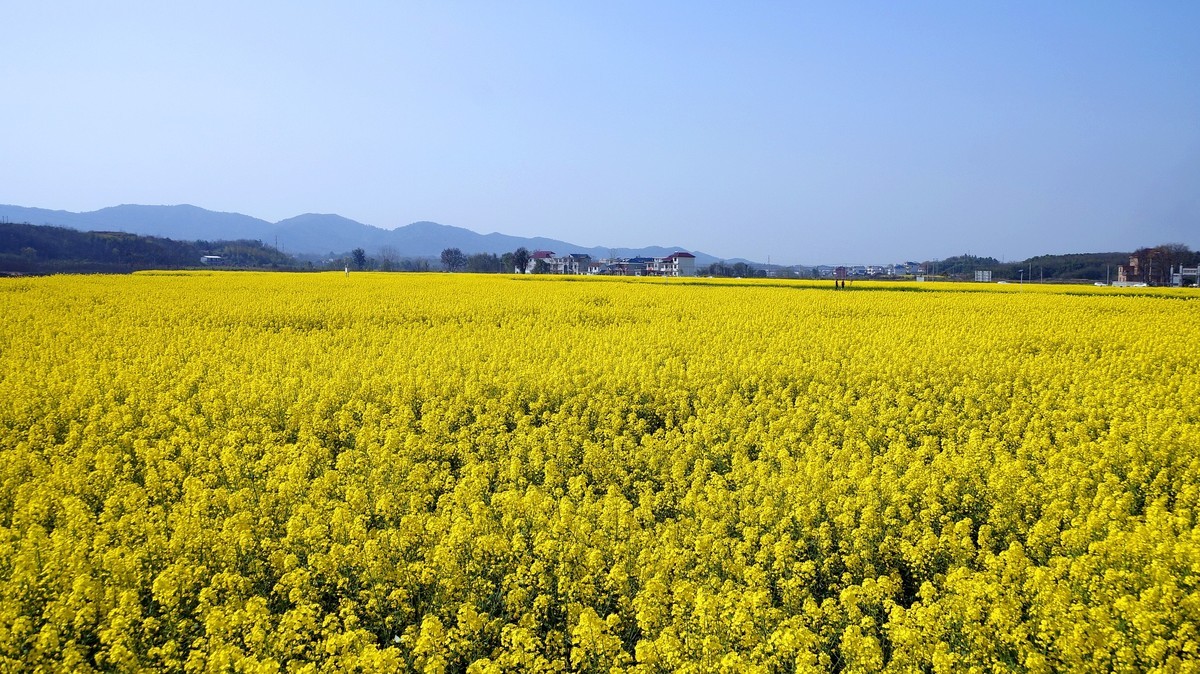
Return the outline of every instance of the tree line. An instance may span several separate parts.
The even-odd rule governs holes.
[[[344,255],[312,256],[291,256],[259,241],[183,241],[118,232],[83,232],[63,227],[0,222],[0,273],[44,274],[57,273],[126,273],[143,269],[179,269],[200,267],[202,256],[218,256],[222,267],[286,270],[309,269],[340,269],[426,272],[440,268],[450,272],[491,273],[545,273],[548,267],[523,246],[507,253],[466,253],[456,247],[445,248],[437,258],[403,256],[395,247],[386,246],[370,257],[361,246]],[[926,273],[939,277],[970,280],[976,271],[991,271],[993,280],[1116,281],[1119,266],[1128,266],[1132,257],[1139,260],[1137,280],[1153,285],[1169,285],[1171,267],[1200,265],[1200,253],[1180,243],[1169,243],[1128,252],[1086,253],[1036,256],[1019,262],[1003,262],[993,257],[962,255],[922,263]],[[721,261],[697,269],[698,275],[749,278],[767,276],[768,270],[744,261],[729,263]],[[772,267],[771,276],[786,278],[820,277],[814,267]]]
[[[1137,280],[1154,285],[1170,284],[1170,268],[1179,266],[1194,267],[1200,264],[1200,253],[1181,243],[1168,243],[1150,247],[1143,247],[1131,252],[1081,253],[1035,256],[1019,262],[1002,262],[992,257],[964,255],[923,263],[929,273],[953,278],[972,279],[975,271],[991,271],[994,279],[1035,281],[1042,280],[1065,281],[1070,280],[1115,281],[1120,266],[1130,267],[1131,257],[1139,260],[1140,276]]]
[[[457,247],[443,249],[440,256],[440,261],[445,270],[451,272],[462,271],[476,273],[544,273],[547,269],[545,263],[537,259],[532,267],[530,267],[531,253],[526,247],[520,247],[513,251],[498,255],[491,253],[466,254]]]
[[[0,223],[0,272],[30,274],[73,273],[125,273],[146,269],[175,269],[199,267],[203,256],[218,256],[223,267],[263,269],[293,269],[298,266],[295,259],[259,241],[246,240],[226,241],[183,241],[119,232],[83,232],[63,227],[36,225],[25,223]]]
[[[344,256],[331,255],[325,262],[325,266],[332,269],[345,268],[362,271],[410,271],[425,272],[440,269],[450,272],[489,273],[523,273],[529,265],[531,254],[525,247],[499,255],[492,253],[467,254],[457,247],[443,249],[437,259],[422,257],[402,257],[393,247],[383,247],[376,256],[369,256],[361,246]],[[536,273],[545,269],[544,265],[535,265],[530,271]]]

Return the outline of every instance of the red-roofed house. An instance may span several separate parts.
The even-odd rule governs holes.
[[[550,260],[554,257],[554,253],[552,251],[540,250],[535,250],[530,255],[526,267],[526,273],[533,273],[539,260],[544,264],[548,264]]]

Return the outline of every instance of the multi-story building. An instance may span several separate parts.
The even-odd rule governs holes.
[[[696,272],[695,265],[695,256],[687,252],[679,251],[666,257],[650,259],[646,264],[645,271],[646,275],[673,276],[695,276]]]
[[[591,259],[587,254],[578,253],[553,257],[546,259],[549,273],[574,275],[587,273]]]
[[[685,251],[679,251],[668,256],[656,258],[646,257],[612,258],[590,261],[586,265],[586,273],[596,275],[645,276],[696,276],[695,256]]]

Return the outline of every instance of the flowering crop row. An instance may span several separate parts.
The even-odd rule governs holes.
[[[1195,671],[1200,638],[1200,347],[1200,298],[1194,292],[859,284],[848,292],[797,283],[585,280],[457,275],[215,274],[0,279],[0,669],[15,671],[633,671]]]

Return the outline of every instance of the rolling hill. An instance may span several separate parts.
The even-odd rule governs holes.
[[[274,223],[243,214],[212,211],[191,205],[152,206],[126,204],[83,213],[0,204],[0,222],[63,226],[83,231],[113,231],[180,240],[249,239],[271,244],[290,254],[313,256],[339,255],[360,247],[373,256],[386,247],[401,257],[437,257],[444,248],[459,248],[466,254],[483,253],[502,254],[523,246],[531,250],[544,249],[560,254],[585,253],[597,258],[611,256],[664,256],[686,247],[653,246],[639,248],[617,247],[587,247],[546,237],[519,237],[498,233],[480,234],[468,229],[429,222],[418,222],[390,230],[368,225],[334,214],[303,214]],[[706,265],[719,259],[701,252],[689,251],[697,255],[697,265]]]

